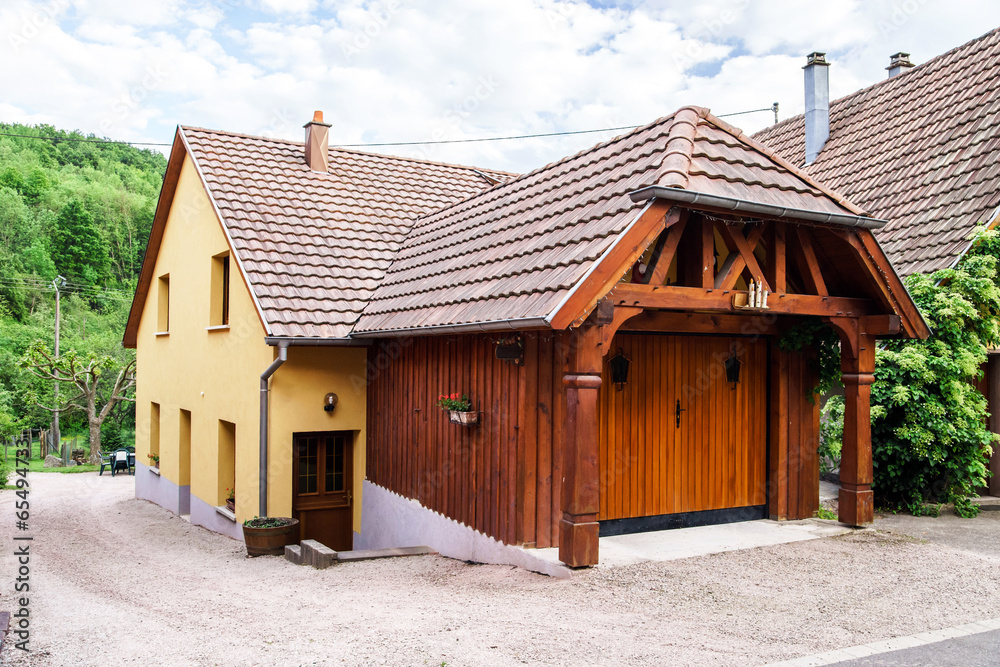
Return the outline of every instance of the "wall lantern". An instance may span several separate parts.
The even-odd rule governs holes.
[[[334,393],[328,393],[324,398],[324,411],[331,413],[333,412],[338,402],[338,396]]]
[[[512,363],[517,366],[524,366],[524,351],[523,341],[520,334],[512,337],[498,340],[495,352],[496,359]]]
[[[609,361],[612,382],[616,387],[618,391],[622,391],[626,383],[627,385],[630,361],[623,353],[620,347],[618,353],[612,358]]]
[[[731,352],[730,356],[724,360],[725,371],[727,381],[734,384],[739,383],[742,363],[736,356],[734,352]]]

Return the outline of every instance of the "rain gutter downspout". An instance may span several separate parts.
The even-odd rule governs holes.
[[[274,360],[260,376],[260,424],[259,481],[259,516],[266,517],[267,513],[268,456],[269,432],[268,420],[269,410],[269,379],[273,374],[287,359],[288,342],[279,342],[278,347],[278,358]]]

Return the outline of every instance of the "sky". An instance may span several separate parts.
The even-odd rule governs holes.
[[[890,54],[905,50],[916,65],[1000,26],[1000,4],[992,0],[838,0],[825,3],[778,0],[732,0],[636,2],[537,0],[141,0],[0,0],[0,122],[44,124],[124,141],[170,143],[178,124],[301,141],[314,110],[324,110],[332,145],[433,141],[588,130],[645,124],[690,104],[709,107],[718,115],[765,109],[778,101],[781,120],[802,112],[805,55],[816,50],[827,53],[833,99],[885,79]],[[372,147],[364,150],[519,172],[528,171],[612,137],[619,132],[448,145]],[[771,111],[724,117],[747,132],[759,131],[775,120]]]

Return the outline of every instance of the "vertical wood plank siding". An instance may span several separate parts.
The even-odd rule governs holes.
[[[812,517],[819,505],[819,466],[818,457],[820,410],[820,400],[810,401],[811,393],[818,381],[818,372],[815,362],[815,350],[784,351],[773,345],[771,367],[772,389],[770,434],[771,442],[769,515],[776,519],[800,519]]]
[[[620,349],[631,361],[628,382],[619,390],[612,383],[607,363],[601,388],[600,461],[602,492],[599,519],[604,520],[765,504],[767,496],[767,457],[768,343],[762,339],[716,337],[618,334],[613,341],[611,356]],[[723,362],[733,348],[743,363],[740,382],[736,386],[726,381]],[[679,403],[682,410],[678,426],[676,409]]]
[[[807,400],[816,378],[811,355],[781,351],[764,339],[704,336],[619,334],[615,337],[608,359],[620,349],[632,360],[628,384],[617,392],[605,362],[600,414],[601,520],[768,504],[772,516],[793,519],[811,516],[817,507],[819,405]],[[562,440],[565,400],[562,380],[568,368],[569,347],[559,333],[524,333],[524,366],[495,359],[496,334],[413,338],[378,342],[369,351],[367,479],[508,544],[544,547],[557,546],[561,514]],[[447,414],[435,406],[439,394],[467,393],[481,414],[478,427],[449,424]],[[725,381],[722,362],[736,343],[743,366],[737,387]],[[676,424],[676,401],[681,400],[681,425]]]
[[[380,341],[369,350],[367,479],[506,543],[542,547],[557,546],[559,507],[562,387],[568,354],[558,333],[524,333],[525,365],[519,366],[495,359],[495,341],[503,334],[430,337]],[[448,415],[435,405],[439,394],[466,393],[481,412],[479,426],[467,427],[448,423]]]

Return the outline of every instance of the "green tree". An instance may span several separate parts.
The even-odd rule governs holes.
[[[108,354],[101,356],[94,353],[81,355],[73,350],[55,359],[43,341],[35,341],[21,360],[21,366],[40,378],[69,385],[77,392],[64,406],[47,406],[38,401],[38,405],[51,412],[61,412],[67,409],[79,410],[86,415],[89,433],[90,453],[90,463],[99,463],[101,458],[101,426],[118,403],[123,401],[134,402],[133,388],[135,383],[135,362],[134,357],[123,364]]]
[[[62,210],[58,217],[53,235],[53,257],[57,270],[72,282],[95,285],[101,282],[107,277],[109,260],[98,229],[92,216],[79,201],[74,200],[68,203]]]

